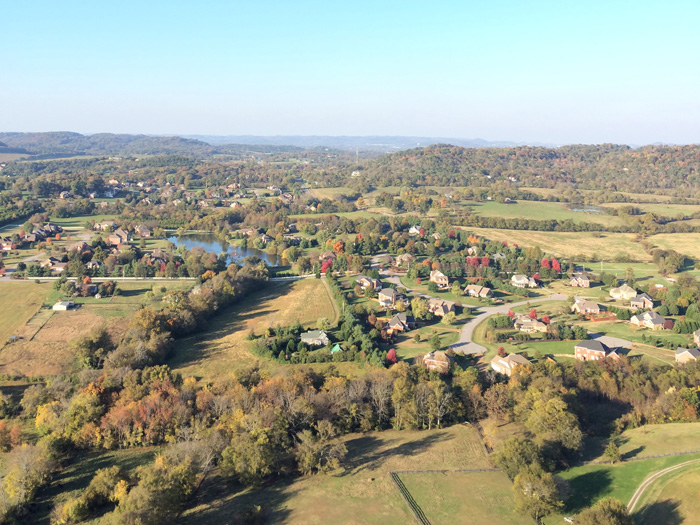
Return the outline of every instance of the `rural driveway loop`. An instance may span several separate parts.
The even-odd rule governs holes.
[[[664,475],[688,465],[700,462],[700,459],[695,459],[676,465],[667,468],[657,472],[648,478],[640,485],[632,496],[627,506],[628,512],[631,514],[634,510],[645,490],[657,480]]]

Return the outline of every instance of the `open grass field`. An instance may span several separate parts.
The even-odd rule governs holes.
[[[579,255],[584,255],[599,260],[614,261],[616,257],[624,255],[631,260],[643,262],[650,261],[652,256],[645,252],[641,245],[634,242],[635,235],[622,233],[568,232],[549,232],[478,228],[463,228],[487,239],[517,244],[521,246],[538,246],[547,252],[559,257],[574,258]]]
[[[570,220],[577,222],[585,222],[610,225],[619,225],[624,224],[624,219],[598,212],[573,211],[566,203],[535,201],[525,201],[521,200],[516,203],[503,203],[494,201],[480,202],[465,201],[474,214],[481,215],[487,217],[518,218],[536,220],[550,220],[554,219],[559,221]]]
[[[40,308],[44,302],[51,288],[51,284],[37,284],[33,281],[21,282],[3,283],[0,287],[0,338],[0,349],[11,335],[16,335]]]
[[[638,204],[620,203],[606,203],[601,205],[602,207],[615,208],[622,208],[632,206],[640,209],[644,213],[654,213],[661,216],[670,217],[675,217],[681,215],[686,216],[691,215],[696,212],[700,211],[700,206],[696,205],[684,204],[658,203],[642,203]]]
[[[496,525],[501,524],[530,525],[533,521],[527,517],[515,513],[512,486],[505,473],[498,471],[490,472],[420,473],[401,474],[400,478],[432,524],[450,524],[460,522],[472,525]]]
[[[414,522],[414,517],[390,479],[389,472],[416,469],[438,469],[491,468],[490,462],[474,429],[463,425],[448,428],[425,431],[389,431],[350,435],[343,438],[348,450],[344,470],[334,475],[321,475],[279,481],[257,490],[241,490],[234,487],[227,487],[222,479],[213,476],[205,482],[193,505],[183,513],[178,523],[207,524],[236,523],[239,513],[260,504],[268,523],[316,524],[373,524],[402,525]],[[464,523],[464,516],[452,515],[446,521],[438,508],[438,498],[453,500],[464,499],[478,504],[481,490],[471,491],[470,485],[461,485],[467,478],[453,478],[449,473],[444,480],[454,479],[455,483],[441,483],[442,493],[417,494],[431,523]],[[506,476],[501,479],[472,478],[468,481],[483,486],[485,493],[496,483],[510,491]],[[412,475],[410,479],[422,483],[419,475]],[[462,507],[450,507],[451,511],[460,512]]]
[[[323,282],[314,278],[292,282],[274,283],[256,293],[252,294],[239,304],[218,313],[210,322],[206,329],[192,336],[178,340],[169,363],[171,367],[184,374],[207,378],[234,372],[256,364],[263,367],[276,366],[286,366],[264,362],[250,352],[251,342],[246,339],[251,329],[259,336],[268,327],[291,325],[298,320],[306,327],[314,328],[319,318],[326,317],[332,322],[335,316],[335,306]]]
[[[683,254],[687,255],[696,259],[700,258],[700,233],[685,233],[681,234],[659,234],[648,237],[649,242],[658,247],[664,249],[671,249]]]

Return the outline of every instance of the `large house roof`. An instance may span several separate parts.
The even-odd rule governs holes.
[[[581,348],[593,351],[607,353],[609,352],[609,348],[604,344],[599,341],[595,340],[581,340],[576,346],[576,348]]]
[[[700,356],[700,349],[696,348],[687,348],[679,347],[676,352],[677,357],[687,352],[688,353],[697,360]]]

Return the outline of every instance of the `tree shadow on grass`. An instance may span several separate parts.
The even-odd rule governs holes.
[[[685,522],[679,511],[680,502],[677,500],[670,499],[646,505],[633,514],[634,522],[640,525],[680,525]]]
[[[607,495],[609,489],[612,483],[612,477],[609,471],[605,467],[579,475],[569,480],[570,492],[570,496],[566,502],[566,509],[567,513],[577,513],[585,508],[589,507],[598,499]]]
[[[645,449],[647,447],[643,446],[640,446],[625,453],[621,456],[623,460],[628,460],[637,456],[642,453]]]
[[[403,456],[413,456],[431,447],[435,442],[453,438],[441,431],[424,437],[420,437],[408,442],[403,442],[392,448],[390,441],[372,436],[362,436],[345,442],[348,452],[343,475],[352,475],[365,470],[375,470],[381,467],[387,459]],[[414,468],[421,469],[422,465],[416,464]]]

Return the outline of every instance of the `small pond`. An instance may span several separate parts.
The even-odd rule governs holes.
[[[234,246],[222,241],[214,234],[201,233],[199,234],[188,234],[181,236],[171,236],[166,239],[178,246],[183,245],[189,250],[196,247],[202,247],[205,251],[217,254],[224,252],[228,253],[228,258],[229,262],[237,262],[247,257],[254,256],[266,261],[271,266],[277,266],[281,265],[281,258],[276,255],[270,255],[266,252],[251,248],[243,248],[239,246]]]

